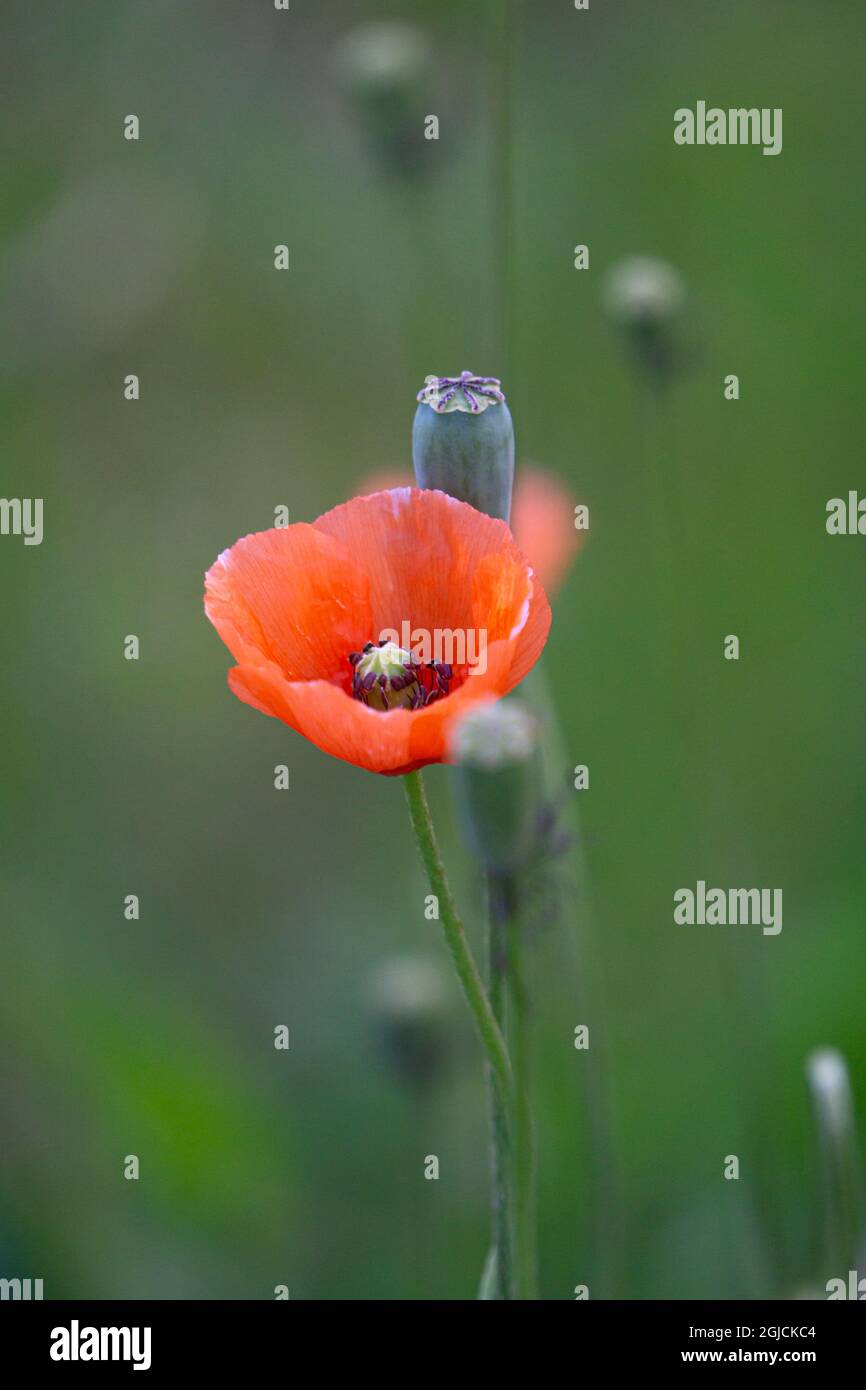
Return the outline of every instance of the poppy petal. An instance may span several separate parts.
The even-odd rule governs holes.
[[[311,525],[299,524],[247,536],[222,554],[206,575],[206,613],[237,660],[244,663],[256,652],[279,667],[290,680],[347,678],[346,655],[371,637],[371,621],[368,580],[341,543]]]
[[[489,556],[513,556],[519,565],[523,562],[507,526],[442,492],[415,488],[401,488],[354,499],[331,510],[314,523],[315,527],[340,541],[366,571],[370,586],[370,600],[375,633],[398,627],[403,620],[426,630],[449,627],[466,629],[473,625],[472,585],[478,566]]]
[[[241,700],[291,726],[329,754],[375,772],[395,774],[447,759],[451,725],[471,703],[505,694],[525,675],[542,650],[550,625],[550,609],[542,588],[505,525],[442,493],[403,488],[352,501],[320,518],[313,526],[298,525],[247,537],[220,557],[206,578],[206,611],[239,664],[229,674],[229,686]],[[387,628],[400,628],[404,621],[432,633],[473,629],[486,637],[449,693],[440,680],[441,697],[420,708],[381,711],[351,697],[349,655]]]

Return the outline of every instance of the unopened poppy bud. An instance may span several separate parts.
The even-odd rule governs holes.
[[[481,377],[465,370],[457,377],[428,376],[417,397],[418,403],[413,426],[413,461],[418,487],[441,490],[498,519],[509,522],[514,471],[514,434],[512,420],[499,380],[491,377]]]
[[[634,256],[617,263],[608,273],[605,284],[605,304],[610,314],[626,331],[641,365],[657,374],[668,375],[674,364],[674,348],[671,332],[673,322],[684,306],[686,296],[683,279],[675,267],[662,260],[645,256]]]
[[[371,148],[388,172],[400,176],[419,172],[425,168],[423,129],[424,108],[423,97],[425,81],[432,67],[432,44],[421,30],[409,23],[385,21],[365,23],[350,31],[339,44],[336,55],[338,72],[356,105]]]
[[[451,748],[452,759],[457,765],[456,772],[459,810],[466,837],[474,853],[492,870],[507,871],[516,868],[524,860],[532,842],[535,810],[538,802],[538,769],[539,722],[533,713],[518,700],[504,700],[474,705],[455,726]]]

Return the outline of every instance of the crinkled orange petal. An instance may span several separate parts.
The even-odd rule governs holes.
[[[285,722],[328,753],[375,772],[394,774],[446,759],[451,724],[473,702],[507,693],[525,675],[544,647],[550,623],[550,610],[543,590],[504,525],[439,492],[401,489],[353,500],[320,518],[313,526],[295,526],[248,537],[223,554],[206,576],[206,611],[239,663],[229,674],[230,688],[246,703]],[[399,630],[404,619],[415,629],[483,629],[487,635],[483,663],[448,695],[419,710],[378,711],[351,697],[347,655],[388,628]]]
[[[574,524],[574,498],[559,478],[546,471],[528,464],[518,466],[515,476],[510,526],[517,545],[530,562],[547,594],[552,597],[559,589],[577,552],[585,539],[585,532],[576,531]],[[365,475],[358,486],[358,495],[410,485],[410,475],[395,469],[385,469]]]
[[[419,628],[470,628],[474,625],[473,584],[481,563],[507,567],[509,560],[525,572],[526,564],[505,523],[491,518],[444,493],[406,487],[352,499],[320,517],[313,525],[342,543],[368,575],[374,635],[386,628],[398,628],[404,618]]]
[[[511,650],[502,642],[487,651],[487,672],[468,678],[455,693],[420,710],[397,709],[386,713],[367,707],[328,681],[287,682],[276,667],[266,664],[237,666],[229,674],[229,686],[240,699],[262,712],[282,720],[328,754],[373,772],[396,775],[430,763],[446,761],[449,727],[474,702],[505,693],[510,687],[509,679]]]
[[[348,652],[362,646],[370,638],[371,616],[368,583],[364,572],[340,543],[311,525],[299,524],[247,536],[221,554],[206,576],[205,611],[235,658],[242,663],[254,652],[277,665],[289,679],[346,678]]]

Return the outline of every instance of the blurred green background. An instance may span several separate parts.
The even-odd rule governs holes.
[[[414,396],[427,372],[504,374],[496,277],[490,10],[477,0],[374,4],[294,0],[287,15],[263,0],[95,0],[87,6],[8,0],[3,13],[0,309],[3,495],[45,498],[44,544],[0,537],[4,598],[0,1274],[44,1278],[46,1298],[249,1298],[400,1299],[473,1298],[486,1247],[486,1121],[481,1065],[435,926],[419,910],[424,890],[398,785],[336,762],[231,697],[224,681],[230,658],[201,612],[202,573],[237,536],[271,525],[277,505],[306,521],[343,499],[369,469],[407,469]],[[803,1058],[822,1042],[846,1053],[861,1114],[866,1104],[864,900],[863,539],[826,536],[825,501],[862,484],[861,12],[842,0],[591,3],[526,4],[516,46],[513,137],[515,295],[507,383],[521,458],[556,472],[591,510],[591,535],[558,597],[546,663],[571,763],[590,765],[591,789],[580,794],[584,866],[534,948],[543,1296],[570,1299],[576,1284],[625,1298],[769,1297],[814,1280],[821,1212]],[[439,143],[418,140],[402,180],[377,163],[334,65],[335,46],[355,23],[384,18],[417,22],[435,46],[421,107],[440,118]],[[680,268],[690,292],[680,329],[687,362],[662,427],[602,304],[604,270],[629,252],[660,254]],[[397,1074],[371,999],[382,964],[409,951],[441,962],[447,997],[441,1075],[423,1086]],[[674,146],[673,110],[696,103],[784,108],[784,153]],[[673,926],[672,892],[700,878],[717,885],[784,888],[784,931]],[[454,832],[447,771],[427,778],[460,898],[475,933],[482,894]],[[659,458],[677,518],[659,562]],[[610,1127],[592,1161],[586,1081]],[[605,1048],[576,1053],[572,1031],[585,1021]],[[740,635],[740,662],[722,660],[725,634]],[[290,246],[291,271],[273,270],[274,244]],[[590,245],[590,270],[573,270],[574,244]],[[291,767],[291,791],[273,789],[275,764]],[[723,400],[726,373],[740,375],[741,400]],[[140,375],[141,400],[123,400],[123,378]],[[141,119],[139,142],[122,139],[126,113]],[[123,1180],[125,1155],[139,1155],[141,1180]],[[729,1153],[740,1156],[740,1182],[721,1177]],[[436,1153],[441,1180],[424,1181],[423,1157]],[[123,919],[128,893],[140,895],[140,921]],[[128,633],[140,637],[140,661],[122,658]],[[272,1046],[279,1023],[292,1030],[288,1053]]]

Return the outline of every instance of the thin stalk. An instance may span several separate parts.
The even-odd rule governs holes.
[[[490,1094],[491,1138],[490,1155],[493,1247],[496,1253],[496,1298],[507,1300],[512,1297],[512,1267],[511,1202],[512,1198],[511,1157],[509,1138],[509,1117],[502,1102],[491,1085]],[[508,962],[506,923],[497,882],[491,878],[488,884],[488,988],[491,1007],[501,1032],[505,1035],[507,991],[506,973]]]
[[[519,911],[519,892],[514,875],[502,875],[498,884],[506,940],[508,975],[511,995],[514,1060],[514,1115],[515,1259],[515,1278],[516,1296],[522,1300],[538,1299],[535,1170],[535,1138],[531,1102],[531,1058],[529,997],[523,967],[523,943]]]
[[[507,1111],[511,1093],[511,1067],[504,1038],[497,1022],[473,956],[456,906],[435,834],[421,771],[417,770],[402,776],[410,817],[431,889],[438,899],[440,919],[448,948],[485,1052],[498,1098]]]
[[[513,104],[515,33],[518,17],[516,0],[488,0],[492,54],[491,99],[493,117],[491,171],[491,209],[493,221],[492,245],[497,292],[493,299],[498,308],[499,321],[496,327],[496,339],[500,354],[499,373],[507,383],[513,364],[515,289],[513,242],[514,191],[513,164]]]
[[[719,767],[726,766],[724,729],[713,725],[710,737],[705,732],[706,718],[684,694],[680,673],[691,649],[690,628],[705,625],[700,591],[694,586],[689,542],[692,498],[690,480],[678,445],[675,407],[676,371],[670,367],[649,381],[650,431],[652,441],[646,455],[652,472],[649,508],[659,521],[656,596],[658,630],[665,633],[665,643],[655,643],[654,689],[648,701],[648,717],[660,726],[672,713],[692,751],[690,758],[677,760],[669,770],[670,827],[689,859],[698,864],[718,854],[728,832],[729,810],[720,824],[695,813],[694,787],[715,789],[701,804],[721,806],[729,789],[719,781]],[[755,1228],[765,1233],[746,1269],[752,1286],[748,1297],[766,1297],[774,1279],[770,1272],[772,1242],[766,1239],[777,1197],[777,1186],[765,1159],[764,1114],[760,1102],[755,1100],[754,1059],[767,1052],[763,1010],[758,1004],[767,991],[762,960],[751,951],[729,952],[719,936],[714,945],[716,992],[726,1016],[738,1018],[729,1055],[741,1102],[737,1117],[739,1144],[752,1153],[750,1182],[743,1190]],[[701,674],[714,677],[721,654]],[[737,1251],[731,1247],[731,1265],[739,1270]]]
[[[574,1017],[590,1023],[592,1046],[578,1070],[587,1122],[592,1198],[587,1204],[597,1273],[595,1282],[601,1297],[614,1297],[622,1275],[624,1239],[621,1171],[613,1124],[609,1059],[605,1025],[608,1013],[599,958],[598,929],[578,810],[572,792],[564,805],[563,816],[572,841],[567,887],[560,896],[572,928],[568,938],[570,991],[576,1011]],[[521,693],[540,714],[544,726],[543,757],[546,790],[556,799],[570,764],[558,715],[551,695],[543,656],[526,678]]]
[[[522,965],[522,942],[516,910],[518,895],[516,879],[511,875],[490,875],[491,939],[495,928],[501,933],[504,960],[497,966],[503,995],[508,988],[512,1010],[512,1036],[515,1048],[513,1181],[515,1192],[514,1244],[515,1248],[515,1293],[519,1299],[537,1299],[537,1247],[535,1185],[535,1144],[530,1093],[528,996]],[[491,45],[492,149],[490,199],[496,292],[494,300],[498,310],[497,336],[502,377],[509,382],[514,363],[517,282],[515,272],[514,105],[516,32],[520,16],[518,0],[488,0]]]

